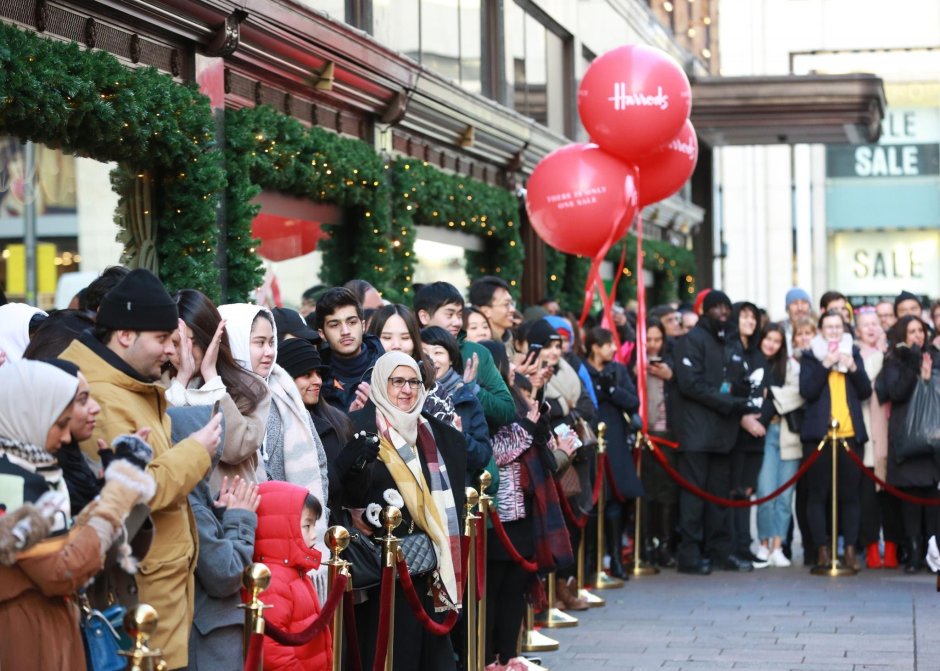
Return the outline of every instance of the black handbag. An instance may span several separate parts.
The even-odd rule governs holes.
[[[805,414],[805,409],[801,407],[783,415],[783,417],[786,422],[788,430],[793,434],[800,435]]]
[[[365,589],[377,586],[381,583],[382,555],[382,547],[381,542],[368,537],[356,529],[350,529],[350,543],[340,557],[351,563],[350,570],[354,589]],[[437,557],[430,538],[425,532],[417,531],[400,538],[399,545],[411,576],[416,577],[430,573],[437,568]]]

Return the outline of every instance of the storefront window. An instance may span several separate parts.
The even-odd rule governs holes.
[[[115,240],[118,230],[113,221],[118,198],[111,188],[109,172],[115,166],[73,156],[42,145],[33,145],[34,159],[29,158],[26,145],[14,138],[0,138],[0,277],[0,283],[9,300],[34,304],[44,308],[65,307],[73,294],[105,267],[119,263],[122,247]],[[30,204],[35,204],[35,263],[36,295],[28,295],[27,273],[32,265],[27,260],[30,256],[27,216]],[[62,279],[65,275],[86,270],[87,277]],[[61,282],[63,296],[55,296]]]
[[[427,226],[417,226],[414,250],[416,259],[412,283],[428,283],[438,281],[444,281],[453,285],[465,294],[469,287],[469,280],[465,266],[465,251],[481,251],[483,247],[482,239],[473,235]]]

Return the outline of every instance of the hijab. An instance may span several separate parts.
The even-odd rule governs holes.
[[[420,381],[421,375],[417,362],[410,356],[398,351],[392,351],[384,354],[376,361],[372,373],[369,397],[395,430],[412,445],[416,445],[419,421],[427,392],[423,384],[419,384],[416,394],[416,401],[413,407],[407,411],[401,410],[389,397],[387,387],[389,378],[397,367],[405,366],[412,370]]]
[[[48,463],[55,463],[55,458],[44,449],[49,429],[73,400],[77,392],[79,382],[77,378],[50,364],[28,359],[0,366],[0,440],[33,448],[47,456]]]
[[[8,362],[15,362],[20,360],[29,342],[29,324],[34,315],[39,314],[46,316],[47,313],[37,308],[21,303],[10,303],[0,306],[0,342],[0,351],[5,352]]]
[[[225,332],[234,360],[247,371],[252,372],[250,348],[251,329],[255,319],[260,313],[264,313],[271,323],[275,340],[275,357],[276,359],[277,334],[272,313],[265,307],[252,304],[239,303],[222,305],[218,307],[222,319],[226,321]]]

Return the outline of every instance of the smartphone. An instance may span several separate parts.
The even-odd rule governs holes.
[[[220,400],[216,400],[213,404],[210,419],[218,414],[220,410]]]
[[[839,347],[839,341],[829,341],[828,344],[828,348],[829,352],[833,352],[837,350]]]
[[[648,363],[651,364],[657,364],[662,363],[663,360],[661,356],[657,356],[653,355],[655,356],[649,356],[648,359]]]

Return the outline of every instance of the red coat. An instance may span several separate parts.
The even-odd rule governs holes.
[[[320,604],[314,585],[305,573],[320,566],[320,552],[304,545],[301,534],[300,519],[304,500],[308,492],[305,488],[285,482],[271,481],[260,484],[261,502],[257,512],[258,520],[254,550],[254,561],[266,563],[272,574],[271,585],[261,595],[261,600],[273,607],[264,611],[266,621],[284,631],[295,633],[306,629],[320,614]],[[264,670],[315,671],[332,669],[332,658],[330,629],[326,628],[310,642],[296,647],[281,646],[266,636],[264,640],[263,664]]]

